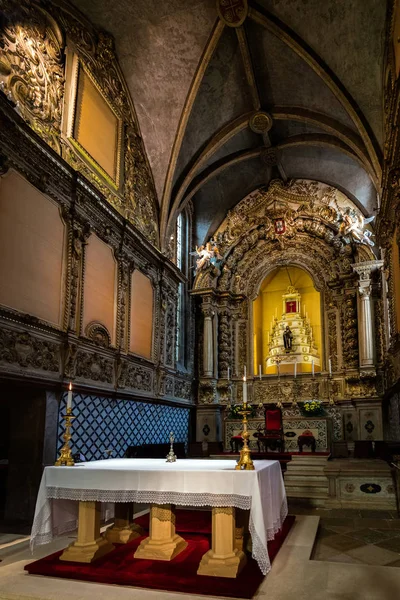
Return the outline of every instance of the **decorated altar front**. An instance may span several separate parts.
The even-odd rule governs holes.
[[[316,452],[323,452],[330,451],[332,442],[334,438],[334,428],[336,424],[336,415],[319,417],[303,417],[299,409],[295,410],[283,410],[283,429],[285,448],[285,452],[296,452],[299,450],[298,445],[298,437],[306,431],[310,431],[316,440]],[[230,443],[232,436],[239,435],[241,431],[241,421],[236,419],[227,419],[224,423],[224,451],[231,451],[231,447]],[[265,420],[263,417],[249,418],[248,429],[250,433],[250,448],[254,451],[258,451],[256,433],[264,430]],[[305,452],[312,450],[309,448],[304,448]]]

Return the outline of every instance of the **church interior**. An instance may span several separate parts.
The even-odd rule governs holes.
[[[0,0],[0,567],[0,600],[237,598],[389,600],[400,596],[400,62],[400,0],[133,0]]]

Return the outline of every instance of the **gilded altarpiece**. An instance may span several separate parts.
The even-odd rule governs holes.
[[[219,339],[204,341],[208,334],[204,324],[200,351],[204,357],[199,366],[198,419],[207,405],[207,414],[213,404],[216,424],[220,410],[226,416],[225,406],[242,401],[242,379],[245,365],[247,369],[248,402],[260,407],[281,400],[283,406],[296,408],[295,403],[316,397],[320,399],[332,413],[334,439],[344,439],[345,407],[372,400],[375,405],[373,438],[383,439],[375,353],[372,368],[362,365],[363,333],[358,327],[359,299],[361,283],[358,267],[369,273],[380,273],[381,264],[368,246],[357,244],[343,233],[341,225],[344,213],[357,215],[357,208],[344,194],[324,184],[305,180],[292,180],[286,184],[277,179],[266,188],[261,188],[251,193],[230,212],[210,241],[218,250],[221,260],[198,271],[192,293],[201,299],[203,312],[197,316],[205,325],[205,306],[212,307],[212,312],[219,315]],[[299,377],[270,375],[259,378],[253,356],[252,303],[265,277],[274,269],[293,265],[309,272],[322,299],[322,338],[321,371],[314,379],[307,373]],[[218,372],[205,372],[204,350],[217,356]],[[356,410],[352,437],[364,439],[358,423],[361,414]],[[380,301],[380,290],[374,287],[370,301]],[[210,429],[205,437],[210,440],[215,439],[216,429]],[[277,221],[284,222],[283,234],[276,225]],[[329,377],[328,364],[330,358],[333,377]]]

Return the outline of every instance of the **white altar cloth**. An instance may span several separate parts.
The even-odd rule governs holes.
[[[236,461],[220,460],[186,459],[168,463],[163,459],[126,459],[122,458],[80,463],[72,467],[45,467],[37,500],[31,536],[31,547],[51,541],[55,535],[74,530],[77,525],[78,501],[158,503],[200,507],[205,506],[217,507],[232,506],[250,511],[249,527],[252,538],[252,554],[264,575],[269,571],[270,565],[266,542],[273,539],[287,515],[287,500],[279,461],[255,461],[255,471],[235,471]]]

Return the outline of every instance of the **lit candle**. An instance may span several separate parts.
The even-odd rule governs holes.
[[[294,365],[294,378],[298,377],[297,376],[297,362],[295,362]]]
[[[229,382],[230,379],[230,368],[228,365],[227,372],[227,378]]]
[[[332,373],[332,363],[330,357],[329,359],[329,374],[331,377]]]
[[[69,387],[67,399],[67,410],[71,409],[72,407],[72,385],[70,381],[69,386]]]
[[[262,371],[261,364],[259,364],[259,377],[260,381],[262,377]]]
[[[246,405],[247,403],[247,387],[246,376],[244,376],[243,379],[243,404]]]
[[[312,375],[314,378],[314,360],[312,360]]]

